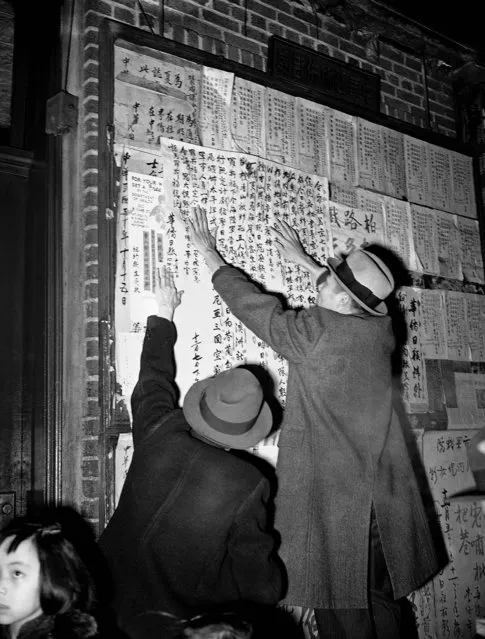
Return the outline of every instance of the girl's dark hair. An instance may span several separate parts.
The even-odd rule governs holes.
[[[36,548],[40,563],[40,602],[43,613],[50,615],[62,614],[74,608],[82,612],[91,613],[95,603],[95,587],[90,573],[84,562],[74,546],[64,533],[61,525],[57,523],[51,523],[45,524],[16,519],[6,526],[0,533],[0,544],[7,538],[13,537],[7,548],[7,553],[14,552],[23,541],[30,539]]]

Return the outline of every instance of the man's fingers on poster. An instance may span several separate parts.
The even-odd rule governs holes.
[[[289,248],[294,245],[299,245],[299,240],[298,236],[294,230],[287,226],[287,228],[276,229],[275,227],[271,227],[270,232],[273,239],[276,244],[284,248]],[[291,233],[288,231],[292,231]]]
[[[162,270],[164,267],[162,266],[157,268],[157,282],[158,288],[162,288],[162,277],[163,275]]]
[[[208,226],[207,217],[205,212],[200,206],[196,206],[193,211],[193,214],[191,220],[193,226],[199,233],[208,232]]]
[[[158,274],[158,282],[160,287],[165,288],[169,287],[170,288],[175,288],[175,283],[174,276],[171,270],[170,270],[164,265],[157,268]]]
[[[277,248],[283,245],[283,238],[279,231],[275,228],[274,227],[270,227],[270,234],[273,240],[273,241],[277,246]]]
[[[163,270],[165,285],[171,287],[175,288],[173,273],[164,266]]]
[[[203,213],[200,209],[200,207],[194,207],[192,214],[188,219],[189,230],[194,240],[194,236],[200,236],[203,231],[203,221],[204,223]]]
[[[282,230],[283,234],[287,237],[287,239],[292,241],[295,242],[299,242],[299,236],[296,230],[292,227],[286,222],[282,220]]]
[[[189,225],[189,235],[191,240],[195,245],[198,250],[202,250],[206,248],[215,248],[216,240],[217,226],[214,230],[214,234],[210,231],[205,211],[199,206],[194,208],[192,217],[188,219]]]
[[[298,234],[293,227],[283,220],[277,219],[276,224],[277,222],[278,227],[275,226],[271,227],[273,238],[273,239],[283,245],[286,242],[287,245],[298,245],[300,242]]]

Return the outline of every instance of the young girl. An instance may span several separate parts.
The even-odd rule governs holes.
[[[10,523],[0,534],[0,639],[89,639],[97,636],[97,623],[90,613],[94,605],[94,586],[89,572],[72,543],[66,538],[60,525],[56,523],[47,525],[31,523],[18,519]]]

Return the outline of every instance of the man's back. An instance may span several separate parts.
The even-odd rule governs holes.
[[[111,567],[115,589],[114,608],[123,629],[138,612],[157,610],[184,617],[206,611],[213,606],[254,602],[260,604],[276,604],[283,594],[283,567],[275,552],[275,540],[270,529],[268,502],[270,495],[269,481],[251,458],[207,443],[194,434],[181,409],[177,408],[174,387],[173,345],[176,337],[173,323],[152,316],[149,320],[143,348],[139,381],[133,394],[134,420],[134,454],[117,509],[100,539],[100,545]]]
[[[115,607],[123,615],[130,609],[159,609],[183,616],[194,614],[208,606],[239,599],[241,590],[257,588],[259,576],[253,573],[254,566],[251,555],[264,549],[237,544],[245,530],[248,537],[256,532],[257,514],[269,497],[269,483],[256,467],[224,450],[211,447],[190,435],[181,411],[176,411],[174,421],[177,428],[168,433],[154,433],[135,453],[118,508],[99,542],[113,569],[117,594]],[[273,581],[252,592],[263,603],[276,603],[280,594]]]
[[[395,343],[389,316],[345,315],[321,307],[299,310],[285,310],[276,296],[269,295],[235,268],[223,267],[213,277],[214,286],[236,316],[289,362],[286,406],[279,444],[276,525],[282,536],[281,554],[288,570],[289,586],[286,601],[290,604],[318,608],[365,608],[367,600],[368,539],[371,508],[373,503],[396,597],[400,597],[417,587],[435,571],[436,559],[400,424],[393,416],[392,400],[391,355]],[[409,556],[419,558],[414,562],[406,561]]]

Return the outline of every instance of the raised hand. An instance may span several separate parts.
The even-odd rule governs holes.
[[[200,207],[196,207],[191,218],[188,219],[189,232],[189,236],[196,249],[202,254],[208,251],[216,250],[216,239],[209,229],[206,213]]]
[[[270,233],[273,240],[280,253],[281,257],[299,264],[307,255],[302,245],[297,232],[286,221],[277,219],[278,229],[276,226],[270,227]]]
[[[301,266],[310,272],[315,279],[317,275],[321,270],[321,266],[310,256],[306,252],[300,240],[296,230],[283,220],[277,219],[277,226],[270,227],[270,233],[274,243],[280,254],[283,259],[293,262]]]
[[[175,309],[180,305],[183,291],[178,291],[175,285],[175,283],[173,274],[167,267],[163,266],[157,269],[157,273],[155,290],[155,294],[158,310],[158,315],[167,319],[172,320]]]
[[[191,218],[188,219],[188,227],[190,239],[194,246],[200,253],[206,262],[209,269],[213,272],[226,263],[217,251],[216,244],[216,239],[209,229],[206,213],[200,207],[196,207]]]

